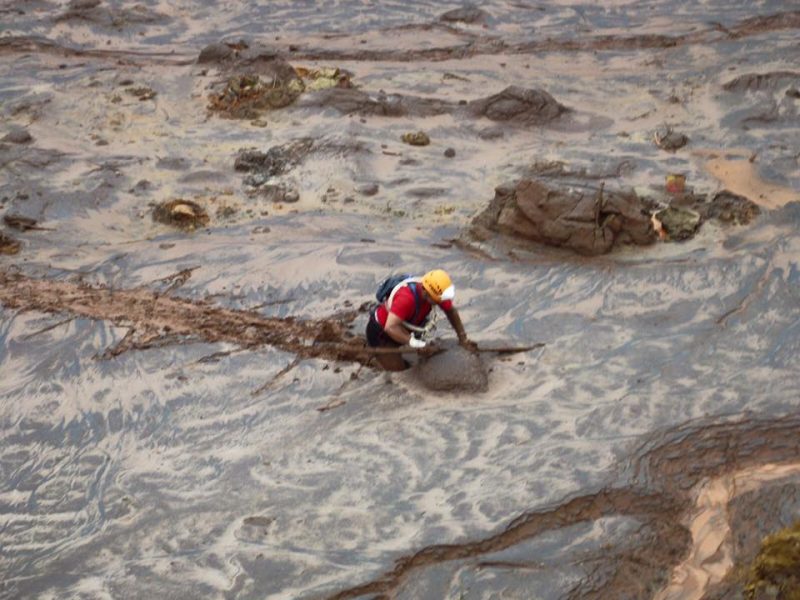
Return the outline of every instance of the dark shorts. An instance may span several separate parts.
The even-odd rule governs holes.
[[[385,332],[380,324],[376,320],[374,311],[372,312],[368,321],[366,328],[366,336],[369,347],[399,347],[400,345],[389,336]]]

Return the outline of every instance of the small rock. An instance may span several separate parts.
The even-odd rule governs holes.
[[[149,180],[143,179],[137,182],[133,187],[128,190],[128,192],[137,195],[141,195],[153,189],[153,185]]]
[[[299,193],[295,190],[280,184],[269,184],[259,188],[258,195],[264,198],[265,200],[277,203],[283,202],[288,203],[294,203],[299,201]]]
[[[456,152],[455,149],[451,148],[447,148],[444,152],[444,156],[448,158],[452,158],[456,156]]]
[[[470,24],[484,21],[489,17],[489,14],[473,5],[468,4],[460,8],[448,11],[439,16],[439,20],[447,22],[461,22]]]
[[[430,139],[427,134],[422,131],[412,132],[406,133],[401,136],[402,141],[408,144],[416,146],[425,146],[430,144]]]
[[[254,173],[247,176],[243,179],[243,184],[256,188],[258,188],[266,184],[270,177],[263,173]]]
[[[203,208],[193,201],[180,199],[176,199],[161,204],[156,207],[153,212],[153,219],[158,222],[187,230],[193,230],[198,227],[206,225],[209,221],[209,217]]]
[[[275,519],[271,517],[257,516],[251,516],[244,519],[243,523],[248,526],[265,527],[269,527],[273,523]]]
[[[366,183],[368,184],[363,184],[356,187],[356,191],[362,195],[367,196],[372,196],[376,195],[379,191],[379,185],[376,183]]]
[[[660,223],[669,240],[676,241],[682,241],[693,237],[699,226],[701,221],[701,215],[696,211],[684,208],[671,206],[667,208],[657,212],[654,216]]]
[[[141,87],[130,88],[125,90],[130,94],[136,97],[141,101],[149,100],[153,98],[158,94],[153,90],[146,86],[139,86]]]
[[[4,223],[8,226],[19,231],[26,231],[37,228],[37,221],[32,218],[19,215],[5,215],[3,218]]]
[[[505,134],[504,129],[500,126],[495,126],[493,127],[488,127],[483,129],[478,132],[480,138],[487,141],[492,140],[503,138]]]
[[[685,135],[674,131],[671,127],[667,127],[657,130],[654,134],[654,143],[660,148],[667,151],[673,152],[683,147],[689,142],[689,138]]]
[[[1,232],[0,233],[0,254],[12,255],[17,254],[20,250],[20,243],[14,239]]]
[[[723,190],[715,195],[710,204],[706,209],[706,218],[715,218],[724,223],[737,224],[742,225],[747,224],[760,214],[760,208],[754,202],[743,196],[731,192],[727,190]]]
[[[13,127],[0,141],[16,144],[24,144],[32,142],[33,138],[29,132],[25,128],[19,127]]]
[[[216,216],[221,219],[224,219],[232,217],[236,214],[237,211],[235,207],[229,206],[220,206],[216,212]]]
[[[791,98],[798,99],[800,99],[800,90],[794,87],[790,87],[786,92],[785,95]]]
[[[160,169],[173,170],[181,171],[186,170],[190,167],[190,162],[188,159],[181,157],[167,157],[163,158],[159,158],[156,163],[156,167]]]
[[[213,43],[201,50],[197,61],[199,64],[208,63],[214,63],[221,62],[233,56],[235,51],[225,43]]]

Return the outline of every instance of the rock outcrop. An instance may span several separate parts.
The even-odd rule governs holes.
[[[525,179],[512,186],[499,187],[486,210],[474,219],[469,232],[475,238],[485,240],[499,233],[516,239],[566,248],[585,255],[605,254],[620,244],[649,245],[657,240],[649,211],[634,192],[610,192],[602,189],[578,189],[570,187],[550,187],[539,181]]]

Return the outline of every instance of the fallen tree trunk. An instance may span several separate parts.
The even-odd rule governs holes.
[[[119,289],[73,282],[36,279],[20,274],[0,271],[0,304],[8,308],[26,311],[33,310],[49,313],[64,313],[70,316],[107,321],[117,326],[129,328],[129,332],[118,345],[105,351],[104,357],[113,357],[126,351],[173,343],[187,339],[230,343],[243,347],[269,345],[304,358],[316,358],[335,361],[347,361],[370,365],[375,355],[406,353],[434,354],[444,349],[414,349],[406,346],[398,348],[371,348],[365,345],[364,339],[349,332],[347,328],[358,315],[356,310],[322,319],[302,320],[291,317],[279,318],[265,317],[253,311],[228,309],[213,305],[205,301],[196,301],[162,295],[145,287]],[[486,348],[478,348],[477,352],[511,353],[522,352],[541,347],[541,343],[530,346]],[[184,282],[192,274],[182,274]]]
[[[73,282],[36,279],[20,274],[0,271],[0,304],[11,309],[63,314],[109,322],[117,326],[129,328],[129,332],[118,346],[107,351],[105,356],[115,356],[127,350],[150,347],[161,343],[188,338],[210,342],[224,342],[246,347],[268,345],[305,357],[317,357],[330,360],[353,360],[359,356],[358,350],[363,348],[363,340],[346,330],[358,314],[357,310],[324,319],[302,320],[293,317],[279,318],[265,317],[253,311],[226,309],[209,303],[161,295],[147,288],[119,289]],[[330,341],[340,342],[335,346],[324,345]]]

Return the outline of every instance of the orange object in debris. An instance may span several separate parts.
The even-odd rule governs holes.
[[[668,174],[666,178],[666,191],[670,193],[677,194],[685,192],[685,175],[681,174]]]

